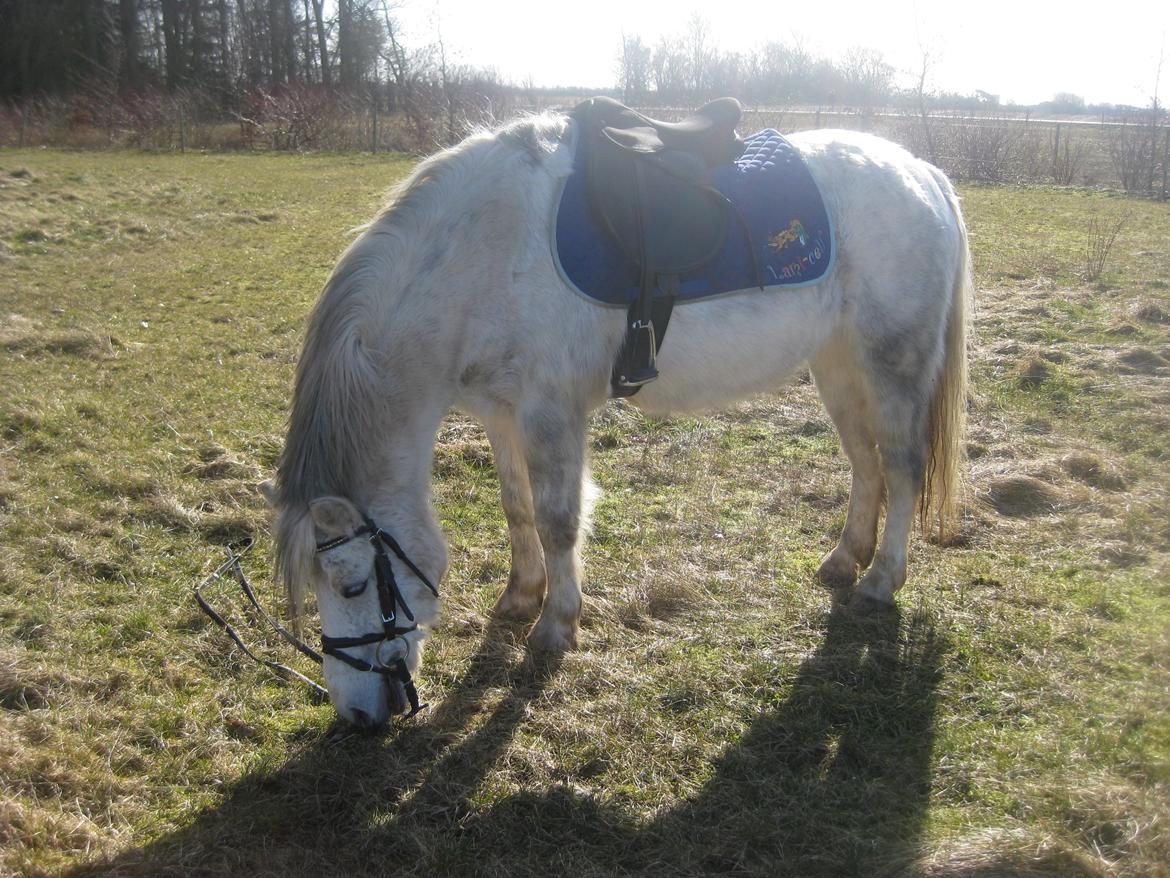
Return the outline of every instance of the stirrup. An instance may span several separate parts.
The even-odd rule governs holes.
[[[659,374],[656,368],[656,340],[653,322],[638,320],[630,325],[627,340],[630,352],[628,356],[623,357],[624,364],[632,367],[627,370],[620,371],[616,382],[619,386],[627,388],[638,388],[657,378]],[[644,348],[645,354],[641,355]]]

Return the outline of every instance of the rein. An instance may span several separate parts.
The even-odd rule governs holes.
[[[375,551],[375,572],[382,630],[354,637],[332,637],[321,634],[322,652],[360,671],[381,674],[389,685],[393,679],[402,685],[411,708],[402,718],[407,720],[429,705],[422,704],[406,663],[410,647],[405,635],[418,629],[413,613],[401,595],[387,548],[438,598],[438,589],[408,557],[394,538],[364,515],[364,525],[351,535],[344,535],[317,544],[315,553],[320,554],[339,547],[366,534]],[[239,586],[248,602],[279,635],[301,653],[318,664],[323,664],[323,656],[290,632],[264,609],[242,570],[241,557],[254,545],[250,537],[236,549],[229,547],[229,558],[196,586],[193,592],[196,601],[205,614],[215,622],[249,658],[280,676],[299,680],[310,688],[317,699],[328,699],[327,689],[301,673],[283,664],[258,656],[245,643],[237,631],[216,611],[202,594],[203,589],[213,581],[222,579],[229,574]],[[344,649],[378,643],[375,653],[375,665],[346,653]],[[411,624],[405,627],[397,625],[397,607]]]
[[[317,700],[327,700],[328,692],[323,686],[297,671],[283,664],[258,656],[248,647],[234,627],[212,607],[202,592],[211,582],[223,579],[228,573],[239,586],[249,603],[272,628],[297,650],[319,664],[323,661],[322,656],[290,632],[266,611],[255,594],[242,569],[241,558],[253,546],[253,540],[249,537],[240,544],[238,550],[228,547],[229,557],[194,588],[193,593],[196,601],[204,613],[221,628],[244,653],[255,662],[268,668],[279,676],[296,679],[308,685]]]

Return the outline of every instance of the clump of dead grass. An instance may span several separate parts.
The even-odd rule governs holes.
[[[1053,373],[1053,365],[1047,360],[1040,357],[1034,357],[1021,364],[1017,370],[1017,383],[1024,388],[1035,388],[1040,386],[1050,379]]]
[[[985,501],[999,514],[1010,517],[1027,517],[1046,514],[1056,511],[1065,499],[1061,492],[1054,486],[1032,476],[1019,474],[1001,476],[993,479],[987,484],[984,494]]]
[[[50,667],[31,659],[18,649],[0,649],[0,708],[17,711],[37,710],[49,707],[65,692],[92,689],[92,684],[58,668]]]
[[[221,545],[233,545],[249,539],[254,539],[260,528],[252,515],[244,510],[228,508],[212,512],[203,516],[197,524],[198,530],[208,542]]]
[[[170,529],[189,530],[198,526],[202,520],[201,513],[189,508],[174,496],[164,493],[150,496],[144,500],[135,516],[136,519],[148,524],[156,524]]]
[[[1141,374],[1155,374],[1167,367],[1170,363],[1156,351],[1143,347],[1138,347],[1121,353],[1117,358],[1117,362],[1123,370]]]
[[[670,576],[655,576],[633,583],[625,589],[619,606],[618,617],[624,626],[637,630],[649,628],[655,623],[667,621],[688,609],[693,610],[701,600],[701,592],[686,576],[685,566]]]
[[[1131,312],[1134,317],[1145,322],[1161,324],[1170,324],[1170,311],[1159,301],[1150,299],[1140,301],[1134,304]]]
[[[213,443],[197,450],[197,459],[187,465],[184,472],[203,480],[238,479],[259,479],[260,471],[258,466],[242,459],[222,446]]]
[[[113,336],[82,327],[50,330],[41,328],[37,322],[18,314],[8,314],[0,323],[0,350],[24,356],[33,356],[43,354],[61,354],[81,357],[98,358],[112,355],[119,343]]]
[[[1124,490],[1127,484],[1125,478],[1111,466],[1107,464],[1097,455],[1087,451],[1072,451],[1062,457],[1059,464],[1061,469],[1071,477],[1096,488],[1112,491]]]

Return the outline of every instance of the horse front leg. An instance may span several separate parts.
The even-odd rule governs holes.
[[[529,646],[536,651],[559,652],[576,648],[581,610],[581,569],[579,553],[583,521],[582,500],[585,465],[585,414],[583,406],[580,411],[546,408],[531,411],[522,418],[523,444],[531,489],[536,529],[543,546],[548,588],[541,616],[528,637]]]
[[[501,501],[507,522],[511,551],[511,567],[507,587],[496,603],[494,613],[499,616],[526,621],[536,618],[544,599],[546,587],[546,574],[540,540],[537,532],[527,465],[520,448],[515,426],[511,424],[484,424],[491,444],[501,491]]]

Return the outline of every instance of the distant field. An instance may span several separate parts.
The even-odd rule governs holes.
[[[594,418],[593,472],[603,491],[588,549],[584,649],[551,666],[529,658],[519,629],[488,618],[509,566],[491,450],[476,425],[451,416],[436,453],[435,495],[452,550],[443,611],[419,684],[433,707],[397,733],[376,737],[334,735],[332,708],[242,662],[191,602],[189,589],[241,535],[260,538],[247,567],[266,601],[275,606],[264,507],[253,486],[275,467],[303,319],[336,256],[410,163],[385,156],[185,155],[0,150],[0,874],[461,875],[1170,876],[1170,288],[1170,206],[1082,189],[964,187],[978,281],[968,499],[961,544],[946,549],[916,541],[899,617],[861,622],[839,608],[811,574],[843,522],[848,485],[836,438],[808,383],[712,417],[653,420],[615,403]],[[1096,281],[1085,280],[1095,230],[1127,217]]]

